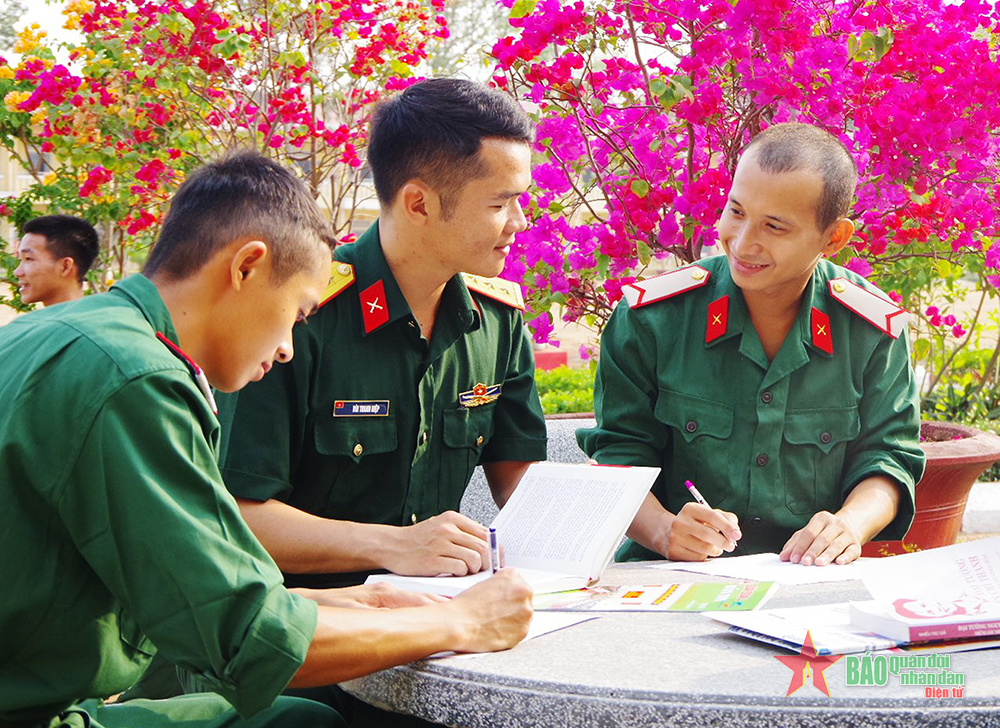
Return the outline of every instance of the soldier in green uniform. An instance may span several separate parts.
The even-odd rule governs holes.
[[[324,685],[446,649],[475,650],[506,648],[524,636],[530,616],[530,588],[513,573],[496,575],[483,590],[449,602],[368,587],[293,593],[284,588],[279,570],[244,523],[231,496],[225,491],[216,461],[219,434],[210,385],[230,391],[264,375],[274,362],[292,358],[291,326],[315,308],[329,279],[328,226],[303,185],[289,172],[257,156],[240,156],[206,167],[192,175],[179,191],[143,273],[120,282],[108,293],[29,314],[0,329],[0,499],[0,576],[5,588],[0,617],[0,727],[228,725],[254,715],[248,726],[308,727],[343,724],[336,712],[316,703],[278,696],[288,684]],[[208,693],[167,700],[105,705],[103,699],[130,686],[158,650],[197,677]]]
[[[627,287],[604,332],[595,392],[596,428],[577,432],[581,447],[600,463],[662,466],[663,473],[637,515],[620,558],[703,559],[739,549],[741,553],[780,552],[781,559],[804,564],[848,563],[858,557],[862,544],[876,536],[898,539],[907,531],[914,513],[913,490],[922,473],[917,390],[908,354],[905,312],[862,278],[821,258],[837,254],[854,233],[848,214],[857,179],[855,163],[841,143],[823,130],[803,124],[779,124],[756,136],[741,158],[717,229],[725,254]],[[695,503],[684,483],[692,480],[708,504]]]
[[[246,520],[286,574],[286,583],[299,586],[329,586],[361,582],[372,569],[420,575],[476,572],[489,565],[485,528],[455,512],[476,465],[482,463],[496,502],[504,503],[529,462],[546,458],[546,434],[534,380],[533,357],[523,329],[519,286],[493,277],[500,273],[514,235],[527,225],[517,198],[529,188],[532,123],[510,95],[466,80],[436,79],[416,84],[377,108],[367,153],[381,207],[380,217],[356,243],[336,248],[332,284],[317,314],[294,331],[295,362],[261,382],[219,400],[223,427],[222,470],[226,485],[237,498]]]

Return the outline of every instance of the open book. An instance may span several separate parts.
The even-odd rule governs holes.
[[[492,523],[504,552],[506,566],[516,568],[538,594],[583,588],[600,577],[658,474],[660,468],[587,465],[544,462],[530,465],[513,494]],[[465,576],[420,577],[380,574],[369,576],[367,583],[385,581],[405,589],[453,596],[492,575],[487,571]]]

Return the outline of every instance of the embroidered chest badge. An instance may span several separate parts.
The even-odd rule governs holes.
[[[497,400],[501,393],[502,384],[487,385],[483,383],[477,383],[470,391],[459,393],[459,404],[464,407],[474,407],[493,402]]]

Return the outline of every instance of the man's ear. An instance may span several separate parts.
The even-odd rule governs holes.
[[[66,278],[74,280],[78,280],[76,261],[71,257],[67,256],[59,260],[59,273],[60,277]]]
[[[830,257],[834,256],[842,250],[852,238],[855,227],[853,221],[847,218],[841,218],[832,225],[833,229],[829,240],[823,249],[823,254]]]
[[[230,282],[234,290],[240,291],[244,285],[260,277],[266,278],[269,274],[269,252],[267,244],[258,240],[252,240],[241,245],[233,252],[229,268]]]
[[[402,186],[397,194],[397,209],[412,225],[425,226],[435,213],[439,213],[440,201],[436,192],[422,180],[417,178],[407,182]]]

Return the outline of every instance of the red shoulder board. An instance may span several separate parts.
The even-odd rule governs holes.
[[[355,281],[354,267],[347,263],[334,261],[332,266],[330,283],[323,294],[319,306],[321,307],[333,299],[345,290]]]
[[[647,279],[622,286],[622,292],[630,307],[635,308],[678,295],[685,292],[704,286],[708,281],[711,275],[709,271],[698,265],[691,265]]]
[[[902,333],[910,319],[909,313],[884,296],[869,290],[845,278],[841,277],[829,281],[829,288],[831,297],[891,337],[896,339]]]

